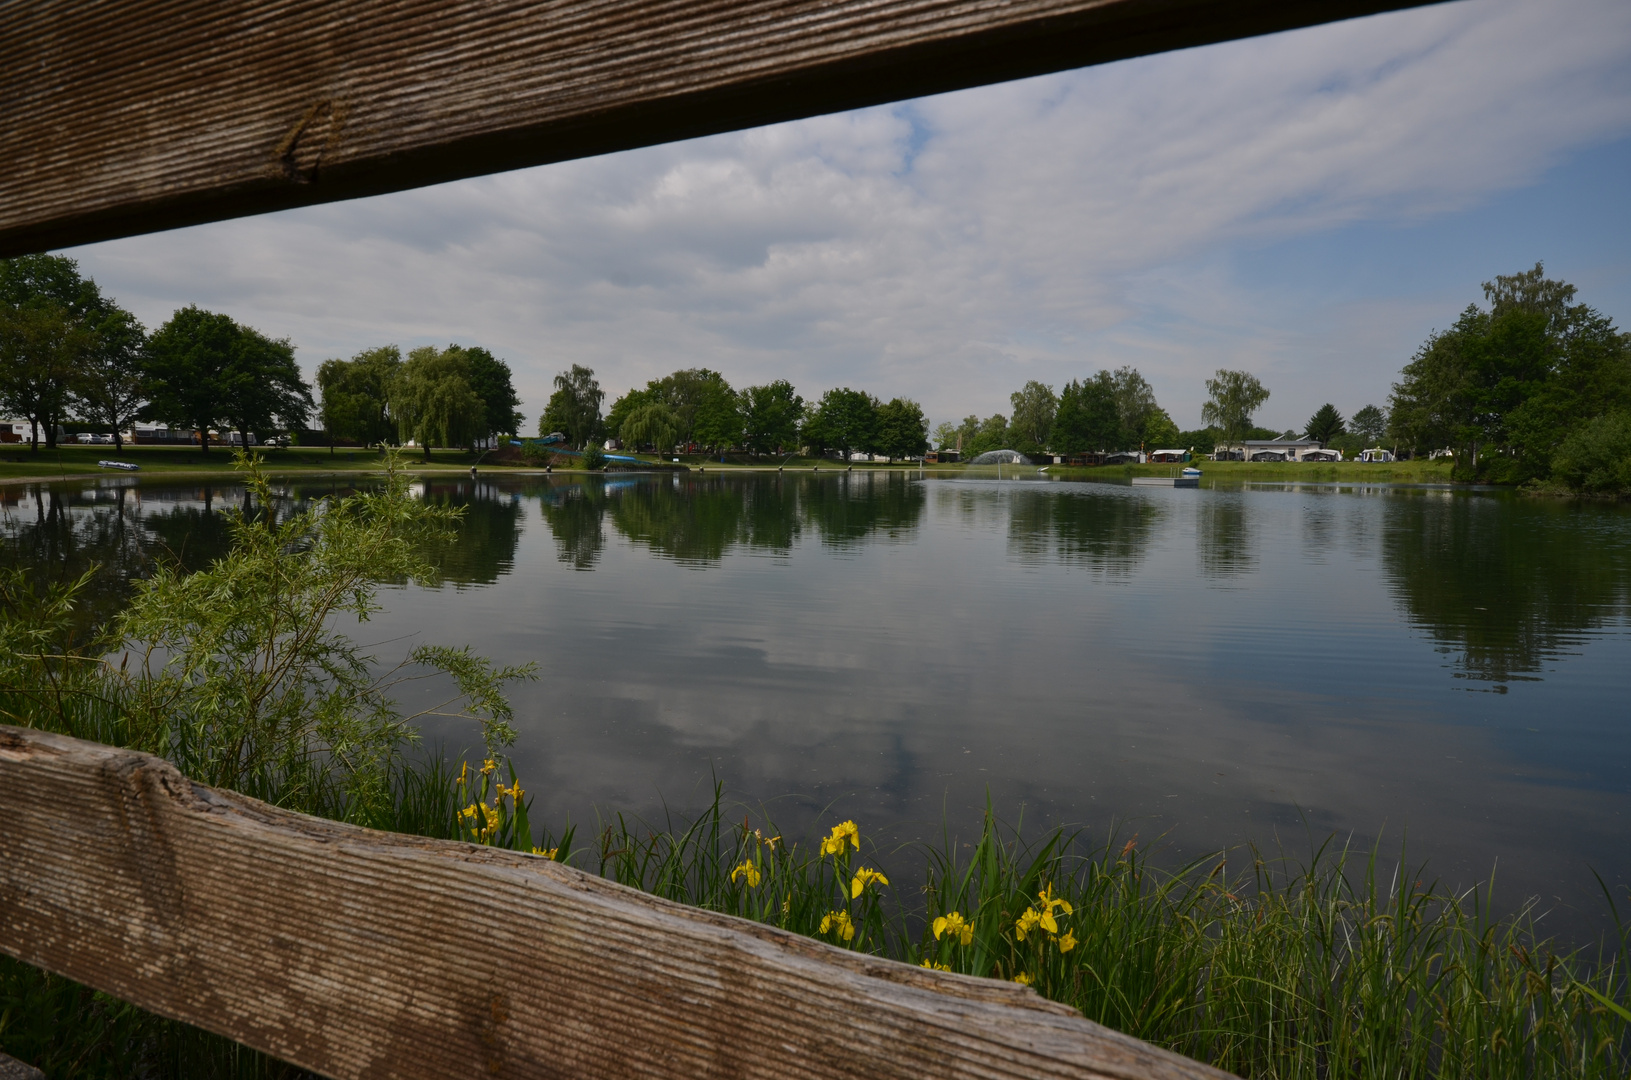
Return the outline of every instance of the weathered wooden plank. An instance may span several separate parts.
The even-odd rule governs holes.
[[[348,198],[689,137],[1410,6],[1430,0],[408,0],[341,6],[310,0],[13,0],[0,6],[0,123],[0,257],[311,203]]]
[[[547,860],[478,846],[380,833],[278,810],[253,800],[191,783],[160,759],[49,734],[0,726],[0,951],[333,1077],[804,1077],[1116,1077],[1125,1080],[1222,1080],[1224,1073],[1093,1024],[1026,988],[879,961],[762,925],[663,901]]]

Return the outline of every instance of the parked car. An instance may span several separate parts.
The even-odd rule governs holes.
[[[75,440],[80,444],[103,445],[112,445],[114,441],[112,434],[98,433],[79,433]]]

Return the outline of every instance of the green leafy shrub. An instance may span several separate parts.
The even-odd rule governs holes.
[[[1631,414],[1621,412],[1598,417],[1580,426],[1563,441],[1553,457],[1553,476],[1577,491],[1602,494],[1631,494]]]

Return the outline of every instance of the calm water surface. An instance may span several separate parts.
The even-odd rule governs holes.
[[[1182,490],[1032,480],[920,480],[909,474],[691,475],[434,481],[425,496],[469,507],[459,544],[443,557],[446,586],[387,590],[387,611],[359,631],[393,659],[416,641],[470,645],[502,662],[538,661],[542,679],[516,688],[517,763],[544,812],[591,822],[597,808],[651,815],[697,807],[716,776],[743,803],[768,803],[783,826],[800,833],[822,815],[854,818],[880,840],[937,836],[943,819],[966,832],[989,796],[1002,815],[1161,839],[1173,859],[1255,839],[1300,854],[1331,833],[1396,854],[1401,840],[1445,884],[1470,884],[1496,870],[1501,897],[1540,896],[1560,933],[1602,921],[1592,868],[1622,887],[1631,880],[1631,507],[1518,499],[1509,493],[1400,487],[1270,485]],[[242,498],[241,489],[107,482],[2,491],[7,557],[64,572],[93,560],[106,565],[95,617],[107,617],[158,549],[202,565],[224,543],[218,509]],[[453,750],[477,743],[470,726],[428,727]],[[329,486],[290,484],[291,497],[325,494]]]

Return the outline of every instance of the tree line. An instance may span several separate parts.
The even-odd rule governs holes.
[[[132,314],[103,294],[94,281],[81,275],[74,260],[46,254],[0,260],[0,410],[30,422],[30,449],[55,448],[61,425],[75,421],[112,431],[116,444],[122,445],[121,432],[139,418],[207,429],[218,426],[237,431],[246,444],[250,433],[299,425],[311,408],[310,391],[301,378],[291,344],[197,307],[182,308],[151,336]]]
[[[1631,493],[1631,334],[1619,331],[1608,316],[1575,300],[1576,286],[1547,278],[1540,262],[1531,269],[1483,284],[1487,309],[1471,303],[1447,331],[1434,331],[1405,366],[1391,396],[1390,430],[1401,443],[1418,451],[1448,449],[1454,452],[1457,472],[1462,478],[1501,483],[1559,482],[1577,490]]]
[[[539,435],[560,432],[571,446],[583,445],[609,436],[630,448],[667,452],[678,446],[717,452],[738,448],[755,455],[793,453],[802,449],[819,456],[835,449],[846,457],[859,451],[892,458],[915,456],[928,448],[928,423],[918,402],[898,397],[885,402],[867,392],[844,387],[827,390],[817,401],[807,402],[786,379],[735,390],[720,373],[704,368],[681,369],[617,397],[603,418],[599,409],[605,396],[591,369],[577,365],[555,377],[555,389],[539,422]]]
[[[64,256],[35,255],[0,260],[0,411],[30,422],[30,448],[54,448],[62,425],[72,422],[111,432],[117,447],[134,421],[148,421],[206,432],[216,428],[237,432],[243,446],[256,436],[302,429],[314,411],[313,388],[303,379],[289,339],[271,337],[224,314],[185,306],[151,334]],[[483,348],[416,348],[404,359],[395,345],[365,351],[350,360],[328,360],[319,368],[320,422],[331,437],[364,443],[416,441],[424,445],[470,445],[496,434],[514,432],[521,421],[509,367]]]

